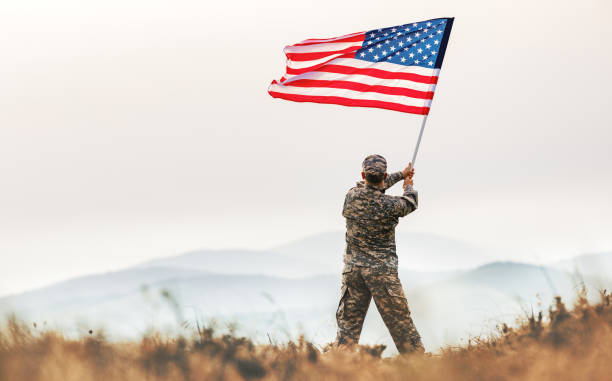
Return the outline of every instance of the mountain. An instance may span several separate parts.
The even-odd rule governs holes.
[[[218,274],[197,269],[194,265],[211,262],[206,251],[202,262],[195,253],[152,262],[126,270],[77,278],[41,289],[0,299],[0,315],[15,312],[27,321],[46,322],[51,326],[62,328],[68,335],[103,326],[112,338],[140,336],[151,327],[170,333],[182,332],[184,326],[191,327],[197,322],[204,323],[216,321],[221,330],[236,326],[239,333],[262,341],[295,338],[302,333],[320,345],[333,340],[336,328],[335,317],[340,287],[340,274],[320,275],[297,279],[250,274]],[[495,262],[466,271],[427,274],[400,270],[400,276],[405,287],[412,315],[428,350],[434,350],[444,344],[458,344],[471,335],[490,334],[502,322],[512,323],[517,316],[531,311],[545,310],[556,294],[571,302],[577,294],[578,282],[572,274],[551,267],[505,262]],[[364,327],[362,343],[384,343],[393,348],[391,339],[372,302]],[[591,295],[598,295],[591,278],[584,277]],[[252,261],[268,257],[249,252]],[[191,269],[179,268],[193,264]]]
[[[288,257],[281,254],[269,251],[229,250],[199,250],[176,256],[153,260],[140,265],[141,268],[160,267],[179,269],[199,270],[221,274],[257,274],[281,277],[303,277],[329,273],[337,273],[336,269],[308,259],[309,258]]]
[[[428,271],[450,271],[460,269],[469,269],[492,261],[492,257],[484,249],[464,241],[448,237],[425,233],[407,232],[399,230],[395,233],[400,267]],[[307,260],[327,265],[339,270],[344,248],[344,232],[337,231],[313,235],[287,244],[272,248],[271,251],[281,254],[289,258]]]
[[[612,252],[605,252],[601,253],[593,253],[577,256],[567,260],[561,261],[551,264],[553,267],[576,274],[576,276],[587,276],[593,278],[599,277],[604,279],[608,277],[612,276]]]

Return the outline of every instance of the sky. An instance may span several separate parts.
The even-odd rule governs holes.
[[[266,86],[284,73],[283,46],[309,38],[322,38],[438,17],[456,17],[416,165],[415,187],[420,193],[420,209],[399,224],[398,229],[449,236],[488,248],[496,259],[543,263],[587,252],[612,250],[611,153],[612,28],[609,22],[612,5],[605,0],[565,1],[359,1],[228,1],[224,2],[112,0],[103,2],[22,0],[1,3],[0,14],[0,295],[28,290],[74,276],[123,268],[146,260],[202,248],[266,249],[312,234],[344,228],[340,212],[345,192],[359,179],[361,160],[371,152],[386,156],[390,170],[403,169],[411,158],[422,117],[394,111],[289,102],[270,98]],[[400,194],[399,185],[388,192]]]

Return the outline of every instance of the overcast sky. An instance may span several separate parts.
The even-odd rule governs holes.
[[[384,110],[286,102],[268,97],[267,85],[284,74],[283,46],[308,38],[328,37],[449,15],[456,19],[416,167],[415,186],[420,192],[420,209],[402,222],[398,229],[432,233],[457,238],[489,248],[497,258],[537,262],[550,261],[589,251],[612,250],[612,176],[612,97],[611,3],[604,0],[566,1],[373,1],[347,0],[204,2],[115,0],[102,2],[22,0],[0,4],[0,275],[0,294],[17,292],[81,274],[119,269],[148,259],[200,248],[267,248],[318,232],[344,229],[340,211],[346,190],[358,179],[362,158],[374,152],[386,156],[391,170],[402,169],[411,158],[421,117]]]

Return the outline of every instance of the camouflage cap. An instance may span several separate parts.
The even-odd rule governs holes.
[[[362,164],[363,172],[367,174],[382,174],[386,173],[387,167],[387,163],[384,157],[375,153],[374,155],[370,155],[365,158]]]

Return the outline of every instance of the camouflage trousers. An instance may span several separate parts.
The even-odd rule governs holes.
[[[390,333],[399,352],[403,353],[415,351],[424,351],[420,336],[412,320],[405,295],[400,281],[396,272],[385,272],[365,267],[352,266],[343,271],[341,297],[336,315],[338,328],[336,341],[338,345],[358,343],[364,320],[370,304],[372,297],[381,316]]]

